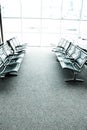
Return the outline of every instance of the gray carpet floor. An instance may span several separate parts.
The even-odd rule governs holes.
[[[6,78],[2,80],[0,78],[0,130],[87,130],[87,68],[84,69],[79,75],[79,77],[84,79],[84,83],[67,83],[66,84],[65,79],[72,77],[72,73],[66,70],[62,70],[62,69],[59,63],[57,62],[55,54],[52,52],[50,48],[36,48],[32,47],[32,48],[29,47],[26,53],[22,64],[17,76],[11,77],[6,77]]]

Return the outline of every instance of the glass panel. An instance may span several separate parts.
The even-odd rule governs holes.
[[[3,16],[4,17],[20,17],[20,0],[2,0]]]
[[[81,8],[82,0],[63,0],[63,4],[62,8],[63,12],[62,10],[62,16],[63,18],[72,19],[79,19],[80,18],[80,14]]]
[[[23,36],[23,41],[24,43],[28,43],[29,46],[40,46],[40,39],[41,41],[40,37],[40,33],[23,33],[22,38]]]
[[[22,22],[22,29],[23,33],[26,32],[36,32],[34,33],[39,32],[40,32],[41,28],[39,27],[41,27],[41,23],[40,19],[23,19]]]
[[[87,0],[83,0],[83,4],[82,13],[82,19],[87,20]]]
[[[61,4],[62,0],[42,0],[42,17],[45,18],[55,18],[53,19],[61,18]]]
[[[43,19],[42,22],[42,32],[47,33],[60,33],[60,20],[55,20]]]
[[[22,0],[22,16],[25,17],[36,18],[40,18],[41,16],[41,0]]]
[[[16,37],[17,36],[19,40],[19,41],[23,41],[22,40],[21,36],[22,38],[21,33],[15,32],[5,32],[4,35],[4,41],[5,41],[13,37]]]
[[[87,40],[87,21],[81,21],[80,28],[80,35],[82,38],[86,38]]]
[[[4,32],[21,32],[21,20],[19,19],[13,19],[9,18],[11,19],[3,19],[3,28]]]
[[[80,32],[81,36],[87,36],[87,28],[86,30],[87,24],[87,10],[86,6],[87,4],[87,0],[83,0],[83,7],[82,4],[82,0],[31,0],[0,0],[2,1],[3,9],[3,28],[5,40],[7,37],[7,39],[18,35],[19,39],[23,38],[24,42],[28,42],[30,46],[40,46],[38,45],[50,46],[58,43],[58,39],[61,37],[77,37],[79,34]],[[77,20],[80,19],[81,21],[80,17],[83,19],[85,20],[81,22]],[[82,12],[82,18],[81,15],[81,10]],[[60,19],[63,18],[62,20]]]
[[[58,45],[58,42],[60,38],[60,35],[58,34],[48,34],[42,33],[41,42],[41,46],[54,46]]]
[[[61,33],[65,33],[68,34],[66,33],[71,34],[78,34],[79,32],[79,21],[66,20],[62,20],[61,23]]]

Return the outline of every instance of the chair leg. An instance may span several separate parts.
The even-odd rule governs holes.
[[[18,75],[17,72],[10,72],[6,75],[13,76],[17,76]]]
[[[4,73],[0,75],[1,80],[2,79],[5,78],[5,74]]]
[[[83,82],[85,80],[77,78],[77,73],[74,72],[74,75],[72,79],[68,79],[64,82]]]

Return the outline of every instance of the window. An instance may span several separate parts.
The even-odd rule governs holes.
[[[25,42],[32,46],[50,46],[58,43],[58,39],[60,39],[60,37],[73,37],[71,38],[77,37],[83,34],[84,35],[86,36],[87,34],[87,29],[85,28],[87,25],[87,13],[86,15],[87,10],[86,5],[87,5],[87,1],[85,0],[41,0],[2,0],[3,19],[4,35],[5,39],[12,38],[10,37],[17,36]]]

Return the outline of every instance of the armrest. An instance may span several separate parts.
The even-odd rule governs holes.
[[[57,46],[57,48],[61,48],[63,49],[65,48],[61,46]]]
[[[68,56],[64,57],[67,59],[74,60],[74,58],[70,57],[66,57]]]

